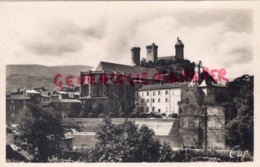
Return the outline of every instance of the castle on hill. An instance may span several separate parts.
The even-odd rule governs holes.
[[[179,60],[184,60],[184,45],[180,39],[179,40],[179,36],[177,39],[177,43],[175,45],[175,56],[170,56],[158,57],[158,46],[154,43],[151,44],[146,46],[147,54],[147,59],[146,57],[147,62],[151,61],[149,62],[155,63],[162,59],[166,60],[170,60],[174,61]],[[141,48],[139,47],[132,47],[131,49],[132,61],[132,65],[136,66],[140,66],[141,63],[140,58],[140,54]]]

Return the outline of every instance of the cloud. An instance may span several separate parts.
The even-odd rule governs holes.
[[[58,64],[63,65],[69,64],[88,65],[94,66],[100,61],[107,61],[125,64],[131,64],[131,55],[130,48],[134,46],[141,47],[141,57],[146,59],[146,46],[154,42],[159,46],[158,51],[159,56],[167,56],[175,54],[175,45],[178,35],[185,45],[184,50],[184,54],[185,58],[195,62],[202,61],[204,65],[210,68],[226,68],[229,75],[236,75],[243,72],[253,73],[250,63],[254,60],[252,43],[253,33],[253,22],[252,11],[241,9],[178,9],[172,5],[166,5],[163,3],[126,3],[120,5],[113,3],[99,4],[82,4],[76,7],[74,5],[64,4],[55,6],[47,4],[36,5],[32,7],[25,4],[21,5],[5,7],[6,15],[1,21],[1,32],[2,41],[0,47],[4,56],[9,58],[5,60],[10,64],[25,64],[38,62],[44,65],[54,65]],[[237,68],[238,65],[245,69]]]
[[[69,53],[76,53],[82,51],[84,44],[87,40],[91,40],[100,39],[104,36],[105,32],[105,25],[100,23],[99,23],[95,25],[85,26],[80,26],[76,24],[69,22],[60,22],[53,25],[52,23],[46,31],[44,31],[36,37],[33,37],[36,39],[29,41],[25,41],[24,45],[28,50],[33,52],[36,56],[38,55],[40,56],[45,55],[60,56],[64,56]]]
[[[50,38],[52,39],[47,39],[35,42],[28,42],[26,45],[27,49],[31,51],[36,55],[40,55],[40,56],[44,55],[61,56],[65,55],[66,53],[77,52],[81,50],[82,50],[82,44],[79,40],[71,38],[66,38],[61,40],[57,40]]]
[[[96,39],[102,38],[105,34],[105,32],[106,24],[104,19],[100,20],[100,21],[93,25],[81,25],[71,22],[65,21],[59,22],[55,24],[52,24],[47,31],[50,34],[55,37],[59,37],[58,38],[66,36],[76,36],[78,37],[87,39],[92,38],[98,38]]]

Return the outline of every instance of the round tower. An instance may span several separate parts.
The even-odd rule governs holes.
[[[175,53],[176,59],[184,59],[184,45],[180,39],[179,40],[179,36],[177,39],[177,43],[175,45],[175,49],[176,55]]]
[[[132,65],[139,66],[140,66],[140,52],[141,48],[139,47],[132,47],[131,50],[132,61]]]

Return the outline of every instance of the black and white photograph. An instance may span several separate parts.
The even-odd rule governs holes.
[[[2,126],[4,130],[2,136],[5,164],[22,163],[165,163],[195,163],[199,162],[203,164],[224,162],[233,164],[256,161],[255,135],[256,131],[254,112],[255,90],[254,78],[256,74],[257,61],[255,37],[257,29],[255,5],[260,3],[236,3],[230,2],[225,5],[211,2],[135,1],[120,2],[116,1],[76,1],[52,2],[48,1],[30,2],[0,2],[0,33],[1,69],[2,78],[1,87]]]

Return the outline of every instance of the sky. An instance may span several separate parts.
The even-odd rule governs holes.
[[[254,72],[252,64],[254,60],[253,49],[253,11],[246,9],[213,9],[208,8],[202,9],[178,8],[169,2],[156,3],[152,2],[124,2],[126,3],[112,2],[58,3],[43,2],[37,3],[3,3],[0,7],[0,44],[1,56],[3,56],[6,64],[36,64],[52,66],[61,65],[86,65],[96,67],[100,61],[105,61],[130,65],[131,63],[131,55],[130,48],[136,46],[141,47],[141,58],[146,58],[146,46],[154,43],[159,46],[158,51],[158,56],[170,56],[175,54],[175,45],[178,36],[184,44],[184,58],[196,63],[201,60],[203,65],[210,69],[217,69],[224,68],[227,72],[226,77],[231,78],[239,77],[244,74],[254,74]]]

